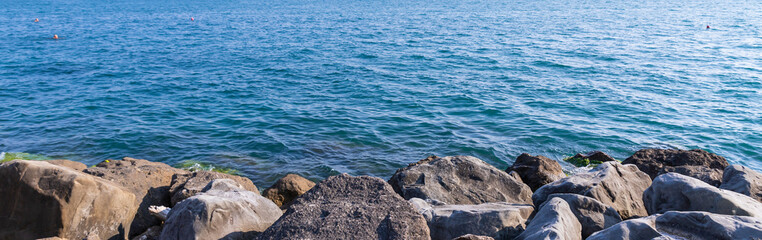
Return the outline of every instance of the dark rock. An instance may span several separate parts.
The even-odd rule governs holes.
[[[723,181],[720,188],[740,193],[751,197],[762,203],[762,174],[751,169],[740,165],[731,165],[724,170]]]
[[[556,161],[540,155],[536,156],[532,156],[526,153],[522,153],[516,160],[511,167],[506,170],[508,172],[515,171],[520,176],[522,181],[530,187],[533,191],[544,185],[566,177],[559,163]]]
[[[407,199],[416,198],[437,200],[449,204],[477,204],[490,202],[531,203],[531,190],[528,186],[513,178],[509,174],[494,167],[477,158],[468,156],[451,156],[442,158],[430,158],[422,160],[407,167],[398,170],[389,181],[395,191]]]
[[[560,198],[552,198],[545,203],[527,226],[526,230],[514,239],[517,240],[550,239],[581,240],[581,224],[574,215],[566,201]]]
[[[667,173],[659,176],[655,179],[652,184],[643,194],[643,200],[647,209],[649,214],[663,213],[669,211],[703,211],[712,213],[734,215],[758,217],[762,217],[762,204],[748,196],[738,193],[732,191],[719,189],[697,179],[677,173]]]
[[[611,161],[616,161],[614,158],[600,151],[593,151],[585,154],[579,153],[572,157],[577,158],[588,159],[592,162],[601,163]]]
[[[453,240],[495,240],[494,238],[487,236],[482,236],[470,234],[465,234],[467,235],[460,236],[456,238],[451,239]]]
[[[161,221],[152,216],[148,210],[151,205],[164,206],[170,206],[170,198],[169,189],[173,174],[187,174],[188,172],[183,170],[177,169],[163,163],[153,162],[146,160],[126,157],[121,160],[109,160],[102,162],[91,168],[83,169],[85,173],[105,179],[124,187],[132,192],[138,199],[137,205],[138,211],[131,225],[129,237],[134,237],[144,232],[149,228],[156,225],[160,225]]]
[[[61,160],[47,160],[47,162],[48,162],[55,165],[67,167],[72,169],[76,171],[81,171],[87,168],[88,167],[84,163],[67,160],[59,159]]]
[[[608,206],[593,198],[588,197],[576,194],[568,194],[553,194],[549,195],[549,198],[557,197],[567,202],[571,210],[581,224],[582,228],[582,238],[586,238],[596,232],[614,225],[622,221],[621,217],[613,207]]]
[[[172,178],[171,185],[169,190],[171,195],[171,202],[172,206],[183,200],[192,196],[202,191],[204,187],[208,185],[212,180],[221,179],[230,179],[235,181],[242,186],[245,190],[260,194],[257,188],[250,179],[243,177],[209,171],[198,171],[184,174],[175,174]]]
[[[472,234],[489,236],[496,239],[512,239],[521,233],[525,227],[525,223],[534,210],[534,207],[528,204],[494,203],[486,203],[475,205],[441,205],[431,204],[424,200],[417,198],[413,198],[409,200],[424,217],[428,224],[432,239],[437,240],[449,240],[467,234]]]
[[[236,238],[241,237],[240,233],[261,232],[266,229],[281,216],[282,212],[273,202],[257,194],[243,189],[241,185],[230,179],[215,179],[205,187],[204,191],[182,201],[171,210],[162,230],[160,239],[208,239],[235,238],[231,234],[235,234]]]
[[[292,201],[306,192],[310,189],[315,186],[315,183],[296,174],[289,174],[280,179],[271,187],[263,191],[263,196],[273,201],[275,204],[284,209],[288,207]]]
[[[610,161],[604,163],[593,169],[587,172],[580,173],[562,179],[546,185],[540,188],[533,194],[532,198],[535,206],[539,206],[548,199],[550,194],[559,193],[573,193],[578,194],[596,199],[602,203],[615,208],[623,219],[634,217],[648,216],[646,210],[643,204],[642,197],[643,191],[650,186],[651,180],[646,174],[642,172],[634,165],[623,165],[616,161]]]
[[[653,179],[659,175],[670,172],[674,172],[697,178],[714,186],[719,186],[722,180],[723,170],[729,165],[725,158],[706,151],[697,149],[691,150],[659,149],[641,149],[621,163],[626,164],[635,164],[642,171],[649,175]]]
[[[395,193],[391,187],[381,179],[367,176],[353,177],[345,174],[330,177],[319,183],[309,191],[293,202],[284,215],[262,234],[259,239],[343,239],[347,238],[358,239],[430,239],[429,232],[425,219],[416,211],[412,205]]]
[[[32,239],[50,237],[58,237],[70,239],[98,238],[103,239],[127,239],[130,225],[136,212],[137,200],[130,191],[108,181],[65,167],[55,165],[45,161],[35,161],[15,160],[0,165],[0,239]]]
[[[762,220],[758,218],[739,216],[734,216],[715,214],[704,212],[679,212],[671,211],[663,214],[654,215],[644,218],[628,220],[598,232],[586,239],[589,240],[629,240],[662,239],[680,239],[713,240],[754,239],[759,239],[762,234]]]
[[[161,224],[157,226],[153,226],[147,229],[146,231],[139,235],[132,238],[131,240],[159,240],[162,229],[162,228]]]

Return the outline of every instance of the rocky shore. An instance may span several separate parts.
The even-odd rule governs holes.
[[[91,167],[77,162],[62,160],[43,161],[15,160],[0,164],[0,239],[251,239],[617,239],[762,239],[762,174],[742,166],[729,164],[723,157],[701,150],[642,149],[621,163],[601,152],[576,155],[574,159],[594,167],[568,176],[557,161],[541,156],[522,154],[509,169],[498,169],[477,158],[468,156],[429,157],[397,170],[388,180],[366,176],[335,175],[317,183],[290,173],[262,192],[248,178],[210,171],[186,171],[161,163],[138,159],[107,160]]]

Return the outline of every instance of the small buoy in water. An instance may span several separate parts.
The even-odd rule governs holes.
[[[191,16],[191,21],[195,21],[196,20],[192,17]]]
[[[39,22],[39,19],[37,18],[35,18],[34,22]]]
[[[58,40],[59,39],[58,35],[54,35],[53,38],[53,39]]]
[[[710,26],[708,25],[707,24],[706,29],[710,29]]]

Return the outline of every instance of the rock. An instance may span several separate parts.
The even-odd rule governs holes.
[[[533,191],[544,185],[566,177],[566,175],[558,162],[556,161],[540,155],[536,156],[532,156],[526,153],[522,153],[516,160],[511,167],[506,170],[508,172],[514,171],[518,173],[522,181],[530,187],[532,191]]]
[[[139,235],[132,238],[132,240],[159,240],[162,229],[162,228],[161,224],[157,226],[153,226],[147,229],[146,231]]]
[[[396,171],[389,181],[395,191],[406,199],[416,198],[427,199],[432,199],[450,204],[477,204],[491,202],[503,202],[527,204],[531,203],[531,190],[528,186],[513,178],[506,172],[498,169],[477,158],[468,156],[452,156],[441,158],[428,158]]]
[[[261,232],[266,229],[282,215],[282,211],[271,201],[253,192],[246,190],[234,180],[228,179],[216,179],[211,182],[199,193],[177,204],[171,211],[161,233],[161,239],[220,239],[232,234],[251,232]]]
[[[582,239],[586,238],[596,232],[614,225],[622,221],[621,217],[613,207],[608,206],[593,198],[588,197],[576,194],[550,194],[549,198],[557,197],[567,202],[571,210],[577,218],[582,227]]]
[[[572,158],[576,158],[589,159],[591,163],[592,162],[597,162],[601,163],[611,161],[616,161],[614,158],[600,151],[593,151],[585,154],[579,153],[572,157]]]
[[[170,206],[170,199],[169,188],[174,174],[187,174],[187,171],[174,168],[166,164],[157,162],[153,162],[146,160],[126,157],[121,160],[107,160],[100,163],[93,167],[85,169],[83,172],[105,179],[124,187],[129,190],[136,196],[138,200],[137,204],[138,212],[131,225],[129,237],[133,237],[142,233],[152,226],[160,225],[161,221],[152,216],[148,210],[151,205],[166,206]]]
[[[269,188],[263,191],[263,196],[273,201],[275,204],[284,209],[288,207],[292,201],[306,192],[310,189],[315,186],[315,183],[296,174],[289,174],[279,180]]]
[[[552,198],[545,203],[527,226],[525,231],[515,238],[515,240],[547,239],[581,240],[581,224],[574,215],[566,201],[560,198]]]
[[[522,180],[520,175],[515,171],[511,171],[510,170],[509,175],[514,178],[517,182],[524,183],[523,180]]]
[[[172,206],[176,205],[177,203],[198,193],[213,180],[218,179],[232,179],[242,186],[245,190],[260,194],[257,188],[250,179],[238,176],[209,171],[197,171],[184,174],[176,174],[172,177],[170,189],[169,189],[171,196],[171,202]]]
[[[76,171],[81,171],[87,168],[87,167],[88,166],[83,163],[74,161],[59,159],[61,160],[48,160],[46,161],[50,163],[56,165],[70,168]]]
[[[347,238],[358,239],[430,239],[428,227],[424,218],[414,208],[411,204],[395,193],[391,187],[381,179],[367,176],[353,177],[345,174],[330,177],[319,183],[309,191],[293,202],[284,215],[262,234],[259,239],[343,239]]]
[[[431,235],[431,239],[438,240],[438,239],[447,240],[467,234],[472,234],[489,236],[498,239],[512,239],[522,232],[525,227],[525,223],[534,210],[534,207],[528,204],[514,204],[502,202],[496,203],[486,203],[475,205],[441,205],[431,204],[422,199],[417,198],[413,198],[409,200],[424,217],[428,224]]]
[[[651,179],[634,165],[623,165],[616,161],[610,161],[604,163],[589,171],[576,174],[543,186],[535,191],[532,197],[535,206],[539,206],[548,199],[549,195],[555,193],[574,193],[593,198],[606,205],[613,207],[623,219],[635,217],[647,216],[647,212],[643,204],[642,197],[643,191],[651,185]]]
[[[714,186],[719,186],[721,183],[724,169],[729,165],[725,158],[706,151],[697,149],[691,150],[659,149],[641,149],[621,163],[626,164],[635,164],[642,171],[649,175],[653,179],[659,175],[670,172],[674,172],[697,178]]]
[[[748,196],[727,190],[719,189],[697,179],[680,174],[674,173],[668,173],[661,175],[654,179],[653,183],[643,194],[643,200],[647,209],[649,214],[663,213],[669,211],[702,211],[720,214],[737,215],[743,216],[762,217],[762,204]]]
[[[494,240],[494,238],[486,236],[482,236],[470,234],[468,234],[455,238],[451,239],[453,240]]]
[[[58,237],[70,239],[98,238],[103,239],[125,239],[136,211],[137,202],[135,196],[127,190],[108,181],[65,167],[55,165],[45,161],[35,161],[15,160],[0,165],[0,239],[32,239],[48,237]]]
[[[723,179],[720,188],[740,193],[751,197],[762,203],[762,174],[751,169],[740,165],[732,165],[724,169]]]
[[[589,237],[587,240],[613,240],[620,239],[624,240],[657,239],[676,239],[719,240],[746,239],[759,239],[762,234],[762,220],[758,218],[715,214],[704,212],[679,212],[672,211],[662,214],[654,215],[644,218],[629,220],[620,223],[596,233]]]

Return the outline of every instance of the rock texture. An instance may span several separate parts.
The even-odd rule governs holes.
[[[398,170],[389,181],[395,191],[407,199],[415,198],[432,199],[450,204],[477,204],[491,202],[503,202],[527,204],[531,202],[531,190],[528,186],[513,178],[507,173],[492,166],[477,158],[468,156],[451,156],[440,158],[428,158]]]
[[[533,194],[532,198],[535,206],[539,206],[548,199],[550,194],[559,193],[574,193],[590,197],[596,199],[606,205],[614,207],[623,219],[638,217],[647,216],[647,212],[643,204],[642,197],[643,191],[651,185],[651,179],[634,165],[623,165],[616,161],[610,161],[602,164],[592,170],[574,175],[546,185],[540,188]]]
[[[723,179],[720,188],[740,193],[751,197],[762,203],[762,174],[751,169],[740,165],[731,165],[724,170]]]
[[[749,217],[722,215],[703,212],[677,212],[672,211],[662,214],[654,215],[644,218],[628,220],[596,233],[589,237],[588,240],[608,240],[673,239],[718,240],[747,239],[760,239],[762,235],[762,219]]]
[[[273,201],[275,204],[284,209],[288,207],[292,201],[306,192],[316,185],[315,183],[296,174],[289,174],[280,179],[272,186],[263,191],[263,196]]]
[[[720,214],[737,215],[743,216],[762,217],[762,204],[748,196],[738,193],[726,190],[719,189],[697,179],[680,174],[674,173],[666,173],[654,179],[653,183],[643,194],[643,200],[648,213],[652,214],[663,213],[669,211],[703,211]]]
[[[424,217],[428,224],[432,239],[436,240],[440,239],[445,240],[449,240],[462,235],[471,234],[488,236],[498,239],[512,239],[522,232],[525,227],[525,223],[534,210],[532,206],[528,204],[492,203],[486,203],[475,205],[441,205],[431,204],[422,199],[416,198],[412,198],[410,201]]]
[[[67,167],[72,169],[76,171],[81,171],[87,168],[88,167],[84,163],[67,160],[61,160],[63,159],[59,160],[47,160],[47,162],[55,165]]]
[[[614,208],[606,205],[595,199],[577,194],[551,194],[548,198],[559,198],[567,202],[571,210],[581,224],[582,228],[582,237],[585,238],[596,232],[614,225],[622,221],[621,217]]]
[[[715,186],[719,186],[721,183],[724,169],[729,165],[725,158],[706,151],[697,149],[691,150],[659,149],[641,149],[621,163],[626,164],[635,164],[642,171],[649,175],[653,179],[659,175],[670,172],[674,172],[693,177],[701,180]]]
[[[581,240],[581,224],[574,215],[566,201],[560,198],[552,198],[545,203],[529,224],[524,232],[514,239],[517,240],[550,239]]]
[[[170,206],[170,198],[169,189],[173,174],[185,174],[189,172],[175,168],[163,163],[153,162],[146,160],[126,157],[121,160],[109,160],[102,162],[91,168],[85,169],[83,172],[108,180],[127,189],[137,197],[138,201],[136,206],[138,211],[130,228],[130,237],[136,236],[146,231],[149,227],[161,224],[161,221],[152,216],[148,210],[149,206],[153,205],[162,206]]]
[[[216,179],[211,182],[199,193],[177,204],[171,211],[161,233],[161,239],[220,239],[232,234],[252,232],[261,232],[266,229],[282,215],[280,208],[271,201],[255,193],[246,190],[236,182],[230,179]]]
[[[511,167],[505,170],[508,172],[514,171],[520,176],[522,181],[530,187],[534,191],[544,185],[566,177],[559,163],[556,161],[540,155],[536,156],[532,156],[526,153],[522,153],[516,160]]]
[[[245,190],[260,194],[257,188],[250,179],[238,176],[209,171],[197,171],[192,173],[182,174],[177,174],[173,176],[170,187],[171,201],[172,206],[185,199],[195,195],[199,192],[213,180],[218,179],[230,179],[235,181],[242,186]]]
[[[470,234],[465,234],[467,235],[460,236],[456,238],[451,239],[453,240],[494,240],[494,238],[487,236],[482,236]]]
[[[424,218],[415,210],[411,204],[396,194],[388,184],[379,178],[365,176],[353,177],[345,174],[330,177],[319,183],[312,189],[293,202],[284,215],[261,235],[259,239],[343,239],[347,238],[360,239],[430,239],[428,227]]]
[[[592,163],[593,161],[597,162],[601,162],[616,161],[614,158],[600,151],[593,151],[585,154],[579,153],[572,157],[572,158],[576,158],[589,159]]]
[[[129,228],[137,209],[136,196],[127,190],[108,181],[76,171],[70,168],[55,165],[45,161],[34,161],[16,160],[0,165],[0,239],[32,239],[50,237],[59,237],[69,239],[99,238],[104,239],[126,239]]]

